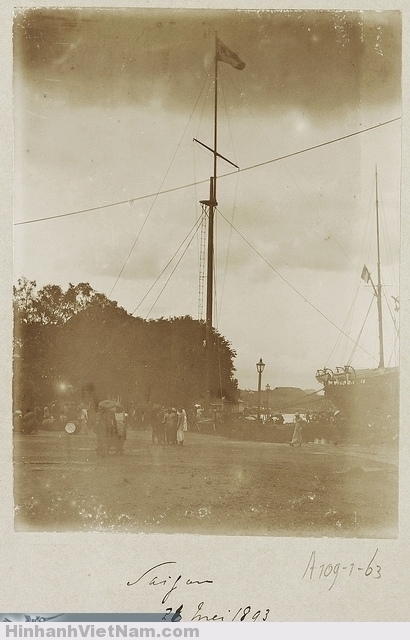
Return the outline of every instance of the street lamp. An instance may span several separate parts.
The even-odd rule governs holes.
[[[266,390],[266,395],[267,399],[266,401],[267,407],[267,416],[269,420],[269,397],[270,385],[268,384],[267,383],[265,388]]]
[[[258,414],[257,418],[260,423],[260,419],[261,397],[261,379],[263,371],[265,367],[265,365],[262,360],[262,358],[261,357],[259,361],[256,365],[257,370],[258,374]]]

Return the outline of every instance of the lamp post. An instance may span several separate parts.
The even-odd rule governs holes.
[[[269,397],[270,385],[268,384],[267,383],[265,388],[266,390],[266,395],[267,401],[266,399],[267,409],[267,417],[269,421]]]
[[[261,380],[263,371],[265,367],[265,365],[262,360],[262,358],[261,357],[259,361],[256,365],[257,370],[258,374],[258,414],[257,418],[259,423],[260,421],[261,398]]]

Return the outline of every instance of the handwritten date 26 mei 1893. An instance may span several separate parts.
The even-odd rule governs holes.
[[[187,612],[187,608],[182,603],[178,606],[171,606],[170,598],[180,597],[188,589],[202,590],[215,582],[208,578],[194,579],[185,577],[177,570],[175,561],[168,561],[154,565],[142,573],[136,580],[127,582],[127,586],[131,587],[137,585],[155,590],[158,594],[165,609],[162,620],[169,622],[178,622],[185,618],[196,622],[205,621],[266,621],[271,609],[252,607],[247,604],[237,609],[228,609],[223,612],[216,612],[205,605],[204,601],[199,602],[194,610]]]

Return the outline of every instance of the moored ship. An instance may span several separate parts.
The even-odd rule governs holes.
[[[373,427],[379,430],[391,429],[395,431],[398,427],[399,411],[399,366],[385,367],[383,324],[383,289],[381,279],[380,240],[379,208],[378,195],[377,172],[376,168],[376,227],[377,249],[377,283],[373,282],[370,272],[365,265],[362,270],[361,278],[366,284],[370,284],[377,302],[378,333],[379,351],[377,368],[356,369],[350,364],[339,366],[334,370],[327,367],[316,371],[316,380],[323,385],[325,397],[330,400],[336,409],[342,413],[348,427],[357,428]],[[398,312],[398,298],[394,298],[396,306]],[[395,329],[398,335],[397,327]]]

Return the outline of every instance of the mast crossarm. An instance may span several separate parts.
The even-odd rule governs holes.
[[[218,204],[219,203],[215,200],[199,200],[200,204],[205,205],[208,207],[216,207]],[[207,213],[206,215],[208,215]]]
[[[213,149],[195,138],[193,138],[193,141],[197,143],[213,153],[215,155],[220,158],[224,160],[239,170],[240,170],[239,166],[234,163],[219,153],[217,152],[215,153]]]

